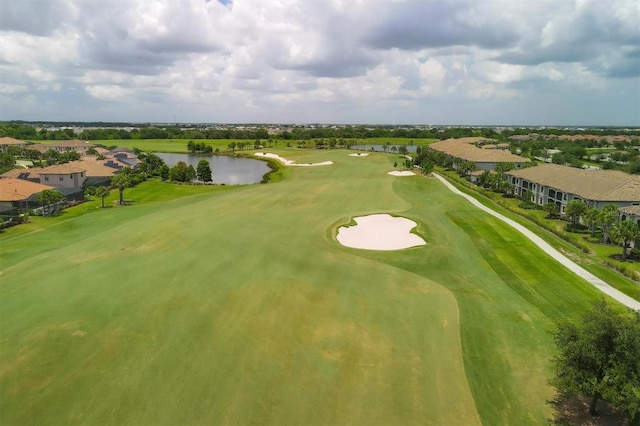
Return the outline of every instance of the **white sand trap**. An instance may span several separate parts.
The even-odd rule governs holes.
[[[257,152],[253,155],[257,156],[271,158],[275,159],[279,161],[285,165],[290,166],[306,167],[311,166],[321,166],[330,165],[334,164],[333,161],[327,161],[319,163],[305,163],[299,164],[292,160],[289,160],[278,155],[278,154]]]
[[[340,227],[336,238],[342,245],[353,248],[376,250],[396,250],[425,245],[426,243],[422,238],[417,235],[409,232],[417,225],[414,221],[400,217],[396,217],[386,214],[377,214],[366,216],[353,218],[358,225],[347,227]]]
[[[369,153],[351,153],[353,154],[349,154],[349,156],[356,157],[365,157],[369,155]]]
[[[387,174],[394,176],[414,176],[415,174],[414,172],[410,171],[391,171]]]

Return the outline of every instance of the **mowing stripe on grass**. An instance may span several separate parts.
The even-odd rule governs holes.
[[[622,304],[636,311],[640,311],[640,302],[619,291],[572,261],[558,251],[541,238],[523,226],[485,206],[473,197],[460,191],[440,175],[434,173],[435,177],[439,179],[443,184],[453,192],[463,197],[480,209],[503,221],[523,234],[554,259],[571,271],[585,280],[605,294]]]

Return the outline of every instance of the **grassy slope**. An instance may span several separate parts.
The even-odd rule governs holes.
[[[546,365],[552,346],[547,332],[553,320],[582,311],[597,294],[551,262],[518,235],[474,209],[430,178],[393,178],[385,174],[394,157],[377,154],[364,158],[349,158],[344,151],[281,151],[285,157],[310,162],[332,159],[338,164],[328,167],[291,169],[285,182],[189,196],[179,201],[139,203],[131,207],[106,209],[30,234],[0,237],[2,268],[0,275],[0,411],[3,423],[136,423],[250,423],[351,424],[542,423],[547,413]],[[399,211],[419,221],[429,246],[389,253],[345,249],[332,240],[337,226],[357,214]]]

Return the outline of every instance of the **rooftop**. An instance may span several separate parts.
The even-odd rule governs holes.
[[[542,164],[534,167],[510,171],[505,174],[524,179],[568,193],[574,194],[584,199],[602,201],[640,201],[640,176],[628,174],[620,171],[610,170],[583,169],[551,164]]]
[[[630,206],[619,208],[618,211],[624,213],[631,215],[640,216],[640,206],[634,205],[636,206]]]
[[[0,145],[25,145],[27,142],[9,137],[4,137],[0,138]]]
[[[86,169],[77,166],[70,163],[65,163],[63,164],[55,165],[43,168],[37,168],[31,169],[35,172],[42,174],[68,174],[86,172]]]
[[[476,143],[487,140],[486,138],[478,137],[468,137],[470,138],[450,139],[430,144],[429,148],[442,152],[453,157],[459,158],[467,161],[487,163],[494,163],[506,162],[519,163],[528,162],[527,158],[512,154],[510,152],[500,149],[483,149],[476,146]]]
[[[33,195],[47,189],[54,189],[54,187],[16,178],[8,178],[4,177],[0,179],[0,201],[18,201],[27,199]]]

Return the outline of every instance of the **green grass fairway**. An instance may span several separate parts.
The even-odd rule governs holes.
[[[349,157],[347,150],[280,150],[268,150],[299,162],[335,161],[333,166],[289,168],[280,183],[178,193],[174,186],[149,182],[124,193],[134,204],[45,220],[0,235],[0,424],[109,424],[113,425],[198,424],[312,424],[403,425],[544,424],[550,413],[545,401],[553,394],[547,383],[553,347],[550,334],[554,321],[579,315],[601,294],[573,276],[520,235],[452,193],[434,178],[388,176],[397,156],[377,153],[361,158]],[[415,220],[428,245],[392,253],[344,248],[334,239],[338,226],[369,213],[394,213]]]

